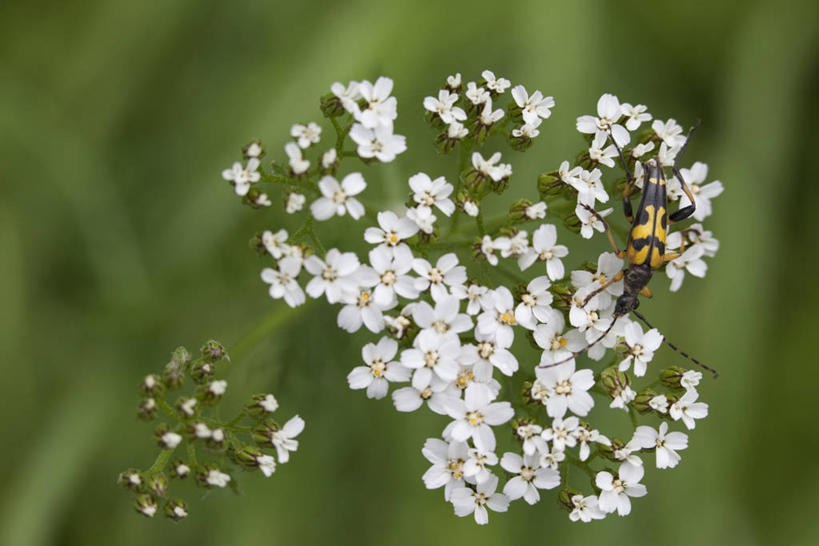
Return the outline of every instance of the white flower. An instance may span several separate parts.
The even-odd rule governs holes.
[[[638,158],[647,154],[653,150],[655,146],[654,142],[649,141],[649,142],[637,144],[632,148],[630,153],[633,158]],[[640,182],[639,187],[641,187],[641,178],[637,176],[635,172],[635,176]]]
[[[571,496],[571,501],[574,507],[569,516],[571,521],[575,522],[579,520],[585,523],[595,520],[604,519],[606,514],[600,510],[597,496],[590,496],[584,497],[579,494]]]
[[[578,417],[571,416],[565,419],[559,418],[555,418],[549,428],[543,430],[541,436],[546,441],[551,442],[553,449],[564,451],[568,447],[574,447],[577,441],[576,436],[576,432],[580,425]]]
[[[211,469],[207,474],[205,480],[208,485],[213,486],[224,488],[231,481],[231,477],[227,474],[223,473],[216,469]]]
[[[552,281],[562,279],[564,275],[564,268],[561,259],[568,255],[568,247],[556,244],[557,240],[557,234],[556,227],[552,224],[543,224],[533,233],[532,246],[529,250],[518,258],[518,265],[522,271],[528,268],[536,261],[545,261],[548,276]]]
[[[308,148],[311,144],[318,143],[320,139],[320,135],[322,131],[321,127],[314,122],[309,122],[309,125],[294,124],[291,128],[290,134],[292,137],[297,139],[297,143],[300,148],[304,149]]]
[[[472,283],[467,285],[456,285],[451,287],[451,293],[460,300],[466,299],[468,302],[466,312],[470,315],[475,315],[482,311],[481,300],[488,291],[487,287]]]
[[[552,489],[560,485],[561,481],[559,473],[553,469],[540,467],[537,454],[521,456],[517,453],[505,452],[501,460],[501,466],[507,471],[514,475],[504,486],[503,492],[511,501],[522,497],[530,505],[536,504],[540,499],[538,489]]]
[[[509,244],[505,244],[501,249],[501,256],[505,258],[512,257],[517,257],[522,255],[529,249],[528,232],[524,230],[518,232],[510,238],[508,238]]]
[[[615,159],[613,159],[619,155],[614,145],[612,144],[604,148],[609,138],[608,134],[603,131],[598,131],[595,135],[591,146],[588,151],[590,159],[612,168],[615,166]]]
[[[474,367],[474,373],[476,377],[485,380],[491,378],[493,367],[498,368],[505,376],[511,376],[518,370],[519,364],[515,356],[507,349],[512,343],[503,344],[496,340],[496,336],[482,333],[479,329],[475,333],[476,343],[463,346],[460,358],[460,363]]]
[[[685,142],[686,136],[682,134],[684,129],[673,119],[669,119],[665,122],[656,119],[652,124],[652,128],[654,131],[663,141],[669,148],[674,148],[679,149]]]
[[[441,335],[432,330],[428,329],[419,333],[414,340],[413,348],[404,350],[401,355],[401,362],[405,367],[415,370],[412,379],[412,386],[421,391],[432,383],[432,378],[436,376],[445,381],[450,382],[456,379],[459,369],[457,362],[461,349],[460,341],[456,334]]]
[[[493,475],[487,467],[496,465],[498,462],[498,456],[493,452],[487,452],[479,450],[475,448],[469,448],[469,457],[464,465],[464,475],[470,483],[482,483],[490,479]]]
[[[271,285],[269,291],[270,296],[275,299],[284,298],[285,302],[291,307],[295,307],[304,303],[305,299],[304,293],[296,280],[301,269],[301,264],[300,260],[290,257],[284,257],[278,263],[279,269],[265,268],[261,273],[261,277],[263,281]]]
[[[394,248],[380,246],[370,251],[369,256],[372,267],[372,272],[375,276],[372,284],[375,288],[373,294],[375,301],[378,305],[386,308],[397,303],[396,295],[415,300],[418,296],[418,290],[415,286],[415,279],[407,274],[413,266],[413,258],[412,253],[408,246],[402,245]]]
[[[187,398],[181,400],[180,404],[180,408],[185,415],[189,416],[193,416],[194,414],[197,403],[197,400],[194,398]]]
[[[714,181],[704,185],[707,176],[708,170],[707,164],[700,162],[696,162],[690,169],[680,168],[680,173],[692,192],[696,208],[692,216],[696,220],[701,222],[712,213],[711,199],[719,195],[723,192],[724,188],[720,181]],[[686,194],[683,194],[680,201],[680,208],[685,207],[691,203]]]
[[[326,220],[335,215],[343,216],[347,212],[355,221],[365,214],[364,207],[358,200],[353,197],[363,191],[367,185],[361,173],[356,172],[346,175],[340,184],[334,177],[327,175],[318,182],[318,186],[323,196],[312,203],[311,212],[318,221]]]
[[[567,410],[581,417],[587,415],[594,405],[594,401],[588,391],[594,384],[594,375],[591,369],[586,369],[575,371],[575,364],[573,360],[560,365],[547,368],[535,368],[537,379],[546,391],[550,393],[544,401],[548,415],[553,418],[561,418],[565,415]]]
[[[539,276],[531,280],[527,286],[526,291],[520,296],[521,302],[515,309],[515,319],[522,326],[530,330],[534,330],[538,323],[546,323],[549,319],[551,315],[550,310],[553,297],[549,289],[551,284],[547,276]]]
[[[275,233],[275,234],[268,230],[264,231],[261,239],[262,243],[267,251],[274,259],[278,260],[288,253],[289,247],[285,242],[288,238],[288,234],[286,230],[282,229]]]
[[[500,164],[501,152],[496,152],[488,159],[484,159],[482,155],[478,152],[473,152],[472,157],[472,162],[474,169],[478,171],[484,176],[497,182],[501,180],[506,176],[511,174],[511,165]]]
[[[700,278],[704,277],[707,271],[707,263],[701,258],[704,254],[704,247],[699,245],[693,245],[685,250],[681,256],[667,263],[665,271],[667,275],[671,280],[670,292],[678,291],[682,285],[686,272]]]
[[[598,430],[592,430],[588,425],[584,424],[577,428],[574,432],[575,437],[580,444],[579,451],[579,458],[581,462],[587,460],[590,454],[590,448],[589,443],[593,442],[608,446],[612,446],[610,440],[606,437],[600,434]]]
[[[511,245],[511,240],[507,237],[499,237],[493,240],[490,235],[484,235],[481,242],[481,252],[489,264],[495,266],[498,264],[498,258],[495,254],[495,251],[499,250],[503,253],[504,251],[508,250]]]
[[[514,100],[521,109],[521,114],[526,124],[535,124],[540,118],[545,119],[549,118],[551,114],[550,109],[556,104],[552,96],[544,97],[541,92],[537,89],[530,97],[522,84],[513,88],[511,92]]]
[[[630,131],[635,131],[643,122],[652,120],[652,115],[647,112],[647,106],[640,104],[633,106],[629,103],[621,103],[621,113],[629,119],[626,122],[626,128]]]
[[[370,129],[382,126],[387,126],[391,128],[393,120],[397,118],[397,99],[390,96],[393,86],[393,79],[381,75],[374,84],[366,80],[359,83],[358,92],[367,103],[366,108],[354,117],[365,127]]]
[[[515,414],[509,402],[492,402],[495,398],[491,390],[487,385],[480,383],[471,383],[464,392],[464,400],[450,398],[447,402],[447,409],[449,414],[454,420],[445,428],[444,437],[450,436],[456,440],[464,442],[471,437],[476,448],[486,452],[495,451],[496,439],[491,427],[503,424],[510,420]]]
[[[660,413],[667,413],[669,404],[667,397],[664,395],[657,395],[652,398],[649,402],[649,407],[656,411]]]
[[[609,197],[601,181],[602,172],[597,167],[591,171],[581,170],[578,176],[568,183],[573,186],[578,192],[578,196],[577,200],[578,204],[584,204],[594,208],[596,200],[602,203],[608,202]]]
[[[323,169],[328,170],[332,168],[336,164],[338,157],[336,148],[331,148],[322,154],[321,164]]]
[[[378,212],[377,219],[380,227],[370,227],[365,230],[364,238],[368,243],[375,244],[385,245],[389,247],[395,247],[401,244],[402,241],[414,235],[418,231],[418,227],[413,221],[406,217],[399,218],[397,214],[391,211]]]
[[[478,318],[477,331],[485,335],[494,336],[500,346],[510,347],[515,336],[512,327],[516,322],[514,308],[514,299],[510,291],[505,286],[500,286],[486,295],[482,304],[486,310]]]
[[[259,406],[261,406],[266,412],[271,413],[275,412],[279,406],[278,402],[272,394],[267,394],[263,399],[258,402]]]
[[[260,470],[265,477],[270,477],[275,471],[276,465],[276,461],[272,456],[268,455],[261,455],[256,457],[256,462]]]
[[[467,82],[467,90],[464,95],[468,98],[473,105],[477,106],[482,104],[491,97],[490,93],[482,87],[477,87],[477,84],[474,82]]]
[[[304,265],[306,270],[315,277],[306,285],[306,291],[313,299],[325,294],[329,303],[335,303],[341,300],[345,293],[357,293],[358,284],[352,276],[358,269],[360,265],[357,256],[351,252],[342,253],[335,249],[330,249],[325,256],[324,262],[317,255],[312,255],[306,259]]]
[[[252,140],[243,150],[245,156],[249,158],[258,158],[262,156],[264,152],[260,142],[257,140]]]
[[[445,486],[444,495],[446,500],[450,502],[453,490],[464,486],[464,465],[468,457],[469,448],[466,442],[453,441],[449,442],[435,438],[430,438],[425,441],[422,454],[432,465],[424,474],[422,478],[427,489],[437,489]]]
[[[577,352],[585,346],[584,335],[575,329],[564,333],[565,321],[562,313],[556,312],[550,314],[549,320],[545,323],[537,326],[533,336],[538,346],[544,350],[541,356],[540,365],[546,365],[561,361],[572,357],[572,353]]]
[[[553,470],[557,470],[561,462],[565,460],[566,456],[564,451],[556,449],[551,450],[547,447],[546,449],[540,451],[540,457],[539,462],[542,468],[549,468]]]
[[[449,87],[455,89],[461,86],[462,77],[461,79],[461,73],[457,73],[453,75],[449,75],[446,80]]]
[[[272,201],[270,201],[269,197],[265,192],[260,192],[256,194],[253,203],[258,207],[267,207],[272,205]]]
[[[227,380],[215,380],[208,383],[207,390],[214,395],[221,396],[225,394],[227,386]]]
[[[469,315],[459,313],[460,302],[455,296],[447,296],[438,300],[434,308],[428,303],[424,301],[420,301],[413,306],[412,315],[415,322],[422,330],[431,330],[438,334],[454,333],[459,334],[472,329],[473,323]]]
[[[377,344],[369,343],[362,348],[362,357],[366,366],[360,366],[353,369],[347,376],[348,383],[351,389],[367,389],[367,398],[382,399],[388,393],[388,382],[405,381],[410,380],[410,370],[393,360],[398,350],[398,345],[396,341],[384,336]]]
[[[630,497],[643,497],[646,493],[646,487],[639,483],[644,474],[643,466],[635,466],[628,463],[622,463],[619,468],[618,478],[614,478],[608,471],[598,472],[595,480],[597,487],[602,490],[599,497],[599,508],[606,513],[611,513],[616,510],[620,516],[628,515],[631,510]]]
[[[548,451],[548,446],[541,436],[542,427],[533,423],[520,425],[514,430],[517,437],[522,443],[522,450],[525,455],[530,455],[537,454],[544,451]]]
[[[483,108],[478,118],[479,124],[488,127],[492,126],[496,122],[500,120],[504,115],[504,111],[502,109],[492,110],[493,105],[491,97],[485,100]]]
[[[687,390],[691,390],[696,388],[699,384],[703,376],[701,372],[694,370],[686,370],[682,375],[680,382],[682,387]]]
[[[588,287],[598,289],[607,283],[623,269],[624,261],[612,252],[604,252],[598,257],[596,273],[583,270],[571,271],[571,279],[572,285],[579,290]],[[621,296],[623,289],[623,280],[610,284],[607,288],[586,303],[590,307],[599,309],[609,307],[613,297]]]
[[[277,451],[278,462],[282,464],[289,461],[289,452],[298,450],[298,441],[294,439],[304,430],[305,424],[304,420],[297,415],[292,418],[279,430],[272,433],[271,442]]]
[[[161,437],[162,443],[166,449],[173,449],[177,447],[182,440],[182,436],[172,431],[169,431],[164,433]]]
[[[447,131],[447,135],[449,139],[455,140],[459,140],[465,137],[469,134],[469,130],[461,123],[457,121],[454,121],[449,124]]]
[[[595,134],[599,131],[611,132],[615,141],[621,148],[628,144],[630,140],[630,136],[627,130],[622,125],[616,124],[622,116],[621,107],[618,98],[611,94],[604,94],[598,99],[597,108],[598,117],[591,116],[587,115],[578,117],[576,126],[579,132],[587,134]]]
[[[399,154],[407,150],[406,139],[403,135],[397,135],[393,133],[392,126],[379,125],[373,129],[364,127],[363,125],[357,123],[352,126],[349,134],[352,140],[358,145],[357,150],[358,155],[363,158],[370,158],[374,157],[383,162],[391,162]]]
[[[593,214],[592,212],[582,205],[578,205],[575,210],[575,214],[581,223],[581,236],[586,239],[591,238],[595,230],[601,233],[605,231],[605,224],[596,216],[598,215],[602,218],[613,212],[613,208],[609,208],[601,211],[597,211],[597,215]]]
[[[467,119],[467,115],[461,107],[454,106],[458,98],[458,93],[451,93],[448,89],[439,90],[437,99],[433,97],[429,96],[424,99],[423,104],[425,109],[437,115],[445,124],[450,124],[456,121],[463,121]]]
[[[628,406],[636,397],[636,392],[628,386],[625,386],[617,392],[609,406],[611,408],[623,409],[624,411],[628,411]]]
[[[231,168],[222,171],[222,176],[224,180],[231,181],[234,185],[235,194],[242,196],[247,194],[252,184],[260,180],[261,175],[257,170],[260,164],[259,158],[253,157],[248,160],[246,167],[242,167],[241,163],[235,162]]]
[[[425,173],[420,172],[409,178],[409,185],[414,193],[413,197],[415,202],[426,207],[436,207],[448,217],[455,211],[455,205],[449,197],[453,190],[453,186],[447,182],[443,176],[437,178],[433,180]]]
[[[340,99],[342,105],[347,112],[356,115],[360,115],[360,110],[357,102],[361,97],[359,89],[359,83],[354,81],[350,81],[347,87],[339,82],[336,82],[331,85],[331,90],[334,95]]]
[[[508,510],[509,500],[504,494],[495,493],[499,479],[493,475],[484,482],[477,484],[476,490],[464,487],[453,490],[451,499],[455,514],[460,517],[467,516],[474,513],[475,521],[481,525],[488,523],[488,507],[496,512],[504,512]]]
[[[463,201],[463,209],[465,213],[469,216],[473,217],[477,217],[480,211],[478,203],[468,198]]]
[[[519,127],[512,130],[512,136],[518,138],[525,138],[532,139],[537,137],[540,133],[538,129],[540,121],[539,117],[537,124],[525,124]]]
[[[434,267],[426,260],[422,258],[416,258],[413,262],[413,270],[421,276],[415,280],[415,288],[422,292],[429,289],[434,300],[438,301],[450,295],[446,287],[462,286],[466,281],[466,268],[458,263],[457,254],[449,253],[440,257]]]
[[[708,415],[708,404],[701,402],[696,402],[699,394],[694,390],[688,390],[681,398],[672,404],[669,410],[669,415],[676,421],[681,419],[685,425],[689,430],[694,429],[696,425],[695,419],[702,419]]]
[[[561,181],[569,185],[573,186],[580,181],[580,175],[584,169],[579,166],[574,167],[570,169],[570,163],[564,159],[558,169],[558,176]]]
[[[675,452],[681,450],[688,448],[688,436],[681,432],[674,432],[668,433],[668,422],[662,422],[659,427],[659,431],[649,426],[639,426],[635,431],[632,441],[637,444],[640,448],[647,449],[655,449],[656,461],[656,467],[661,469],[666,468],[674,468],[682,458]]]
[[[484,70],[481,74],[485,81],[485,84],[488,89],[499,94],[502,93],[511,86],[511,82],[504,78],[497,78],[493,72],[489,70]]]
[[[425,387],[420,389],[410,386],[395,390],[392,395],[393,400],[396,410],[403,412],[411,412],[419,409],[426,401],[430,410],[441,415],[447,415],[447,410],[446,406],[450,398],[456,395],[452,391],[458,391],[449,381],[441,380],[437,375],[433,375],[430,384]]]
[[[544,219],[546,215],[547,205],[545,202],[541,201],[540,202],[533,204],[529,206],[525,209],[525,217],[531,220],[540,219]]]
[[[652,328],[644,334],[640,325],[636,322],[631,322],[625,328],[625,339],[629,352],[625,359],[619,363],[619,370],[624,371],[628,370],[633,359],[634,365],[634,374],[639,377],[645,375],[647,365],[653,358],[653,353],[662,345],[663,337],[656,328]]]
[[[303,158],[302,151],[296,142],[288,142],[285,146],[285,152],[289,159],[289,165],[293,174],[298,175],[305,173],[309,168],[310,162]]]
[[[337,325],[349,333],[353,333],[359,330],[362,324],[371,332],[377,333],[383,330],[385,325],[383,311],[394,307],[395,302],[382,306],[377,303],[371,291],[366,288],[360,288],[357,294],[346,292],[342,294],[341,300],[344,304],[337,317]]]
[[[433,233],[434,229],[434,224],[437,218],[432,212],[431,207],[420,205],[416,207],[408,209],[406,216],[409,219],[414,222],[418,229],[427,234]]]
[[[306,197],[302,194],[294,192],[288,193],[286,204],[286,213],[291,214],[298,212],[302,210],[306,201]]]

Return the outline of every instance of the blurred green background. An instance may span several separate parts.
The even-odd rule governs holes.
[[[0,316],[2,440],[0,455],[0,545],[77,544],[482,544],[515,543],[608,544],[819,544],[816,400],[815,308],[819,302],[816,151],[819,147],[819,2],[740,2],[380,2],[363,0],[340,3],[91,0],[82,2],[17,2],[0,7]],[[262,263],[246,247],[252,233],[281,223],[281,209],[264,214],[240,207],[219,175],[251,137],[262,137],[271,156],[280,157],[290,124],[320,119],[316,100],[335,81],[392,76],[399,101],[397,132],[408,135],[409,152],[379,172],[371,194],[386,199],[407,176],[432,164],[431,134],[420,119],[420,101],[453,72],[476,79],[484,68],[556,97],[557,105],[534,149],[516,161],[516,180],[528,183],[582,145],[573,129],[575,116],[593,112],[598,95],[607,91],[685,124],[704,119],[686,157],[709,163],[709,176],[726,184],[707,224],[723,244],[704,281],[688,279],[680,293],[661,291],[645,310],[674,341],[722,371],[719,381],[704,380],[703,398],[711,404],[711,416],[697,426],[678,470],[648,472],[649,497],[636,501],[633,515],[588,525],[574,524],[548,500],[533,508],[518,502],[484,528],[453,516],[440,491],[425,491],[420,477],[428,465],[419,452],[425,437],[437,435],[442,419],[426,414],[398,415],[387,400],[376,402],[347,389],[345,376],[359,358],[356,340],[335,329],[335,314],[316,304],[296,313],[228,375],[231,396],[272,389],[287,415],[298,412],[308,421],[300,452],[270,480],[242,478],[243,496],[220,490],[203,500],[189,498],[192,516],[182,524],[135,515],[128,495],[113,484],[119,471],[130,466],[146,467],[153,461],[152,426],[135,421],[136,385],[143,375],[160,368],[180,343],[194,349],[211,336],[231,345],[284,305],[269,299],[258,275]]]

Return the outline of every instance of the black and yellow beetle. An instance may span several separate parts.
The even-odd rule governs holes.
[[[626,259],[628,266],[585,297],[582,307],[593,297],[618,281],[623,280],[623,293],[616,301],[612,322],[601,336],[567,359],[538,367],[552,367],[569,361],[603,339],[613,327],[617,319],[632,312],[651,329],[651,324],[636,310],[639,305],[639,296],[652,297],[648,284],[655,270],[680,257],[685,249],[686,238],[683,236],[680,251],[665,253],[668,226],[691,216],[695,210],[695,200],[678,167],[679,161],[696,126],[691,128],[672,168],[691,204],[668,215],[667,182],[663,168],[658,158],[647,160],[644,166],[642,190],[636,216],[633,214],[630,193],[636,180],[629,169],[619,146],[610,133],[610,138],[618,153],[627,176],[623,196],[624,215],[631,224],[626,250],[619,250],[608,224],[592,207],[582,205],[604,225],[607,236],[617,257]],[[683,352],[664,338],[665,343],[674,350],[703,368],[718,376],[718,372]]]

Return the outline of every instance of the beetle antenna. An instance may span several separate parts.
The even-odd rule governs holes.
[[[698,360],[692,357],[667,340],[667,339],[663,334],[663,341],[673,350],[687,359],[693,362],[700,367],[712,373],[714,378],[718,378],[719,374],[716,370],[704,364]],[[650,328],[654,328],[645,318],[645,317],[636,311],[632,311],[635,316],[636,316]]]
[[[620,315],[614,315],[611,323],[605,331],[596,339],[578,352],[572,352],[571,356],[557,362],[548,364],[541,364],[535,367],[537,368],[549,368],[561,365],[572,360],[576,357],[582,354],[599,342],[611,331],[616,321]]]

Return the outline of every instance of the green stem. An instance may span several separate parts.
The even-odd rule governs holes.
[[[175,450],[175,447],[170,449],[164,449],[160,452],[152,466],[146,471],[146,475],[151,475],[159,472],[163,470],[167,464],[170,457]]]
[[[241,360],[246,354],[278,327],[287,319],[291,319],[298,315],[307,306],[305,304],[295,308],[284,305],[277,306],[275,310],[268,314],[264,320],[241,338],[235,343],[231,352],[232,357],[237,360]]]

